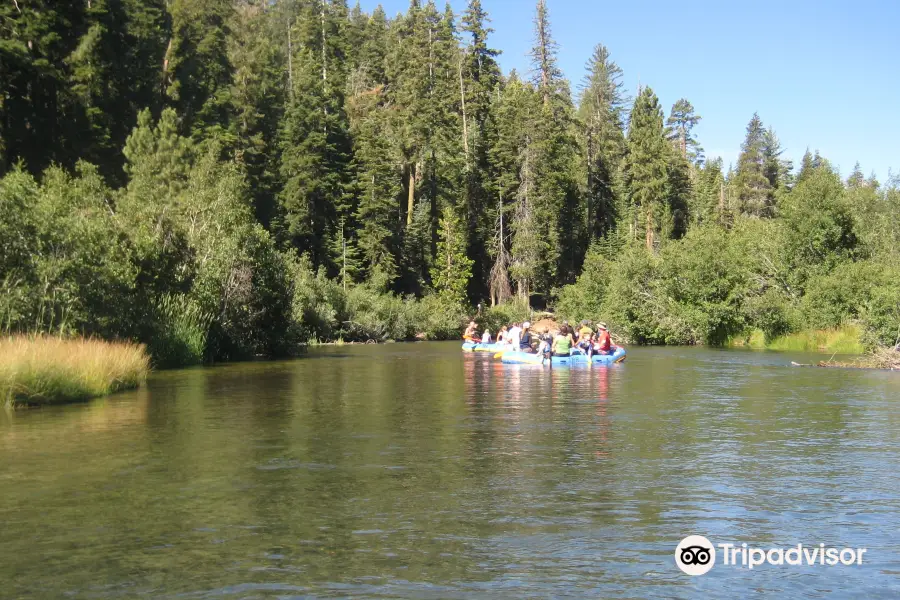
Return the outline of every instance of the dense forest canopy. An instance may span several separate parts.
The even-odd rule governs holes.
[[[833,327],[850,320],[863,325],[872,343],[890,343],[899,333],[900,194],[894,182],[879,183],[856,167],[846,181],[815,151],[796,166],[785,160],[776,132],[754,113],[736,166],[708,159],[692,130],[702,117],[687,98],[666,108],[648,85],[630,98],[610,49],[598,43],[574,92],[558,65],[547,0],[537,0],[530,73],[502,73],[491,40],[490,19],[478,0],[470,0],[464,13],[413,0],[405,13],[390,18],[380,7],[369,14],[340,0],[20,0],[0,4],[0,285],[4,286],[0,312],[5,330],[61,330],[148,340],[173,361],[282,352],[293,337],[408,337],[416,333],[451,335],[467,307],[476,302],[551,305],[566,314],[607,318],[635,342],[717,343],[754,326],[771,336],[805,327]],[[417,317],[396,321],[413,297],[422,299]],[[446,324],[424,323],[442,313]]]

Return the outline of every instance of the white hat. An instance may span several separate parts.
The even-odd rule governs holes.
[[[530,328],[531,324],[531,323],[527,321],[523,323],[523,328],[528,329],[526,328]]]

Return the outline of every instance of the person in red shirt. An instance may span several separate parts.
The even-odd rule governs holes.
[[[595,342],[593,346],[595,353],[600,354],[610,354],[612,346],[611,338],[608,331],[606,324],[602,322],[598,324],[598,330]]]

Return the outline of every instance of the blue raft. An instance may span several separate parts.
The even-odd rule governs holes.
[[[465,352],[497,352],[509,350],[512,347],[508,344],[502,343],[496,343],[484,344],[467,341],[462,344],[462,350]]]
[[[523,364],[546,365],[547,361],[540,355],[514,351],[504,352],[501,359],[504,364]],[[573,350],[571,356],[556,356],[552,357],[552,366],[573,366],[582,365],[587,366],[589,361],[589,357],[580,350]],[[613,353],[608,355],[593,355],[590,362],[593,364],[607,365],[624,361],[626,354],[625,348],[620,347],[616,347]]]

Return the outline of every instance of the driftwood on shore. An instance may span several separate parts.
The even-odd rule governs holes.
[[[820,367],[874,369],[879,369],[895,371],[900,371],[900,352],[895,348],[880,348],[871,353],[850,362],[829,360],[827,361],[820,361],[814,364],[804,364],[791,361],[792,366],[807,367]]]

